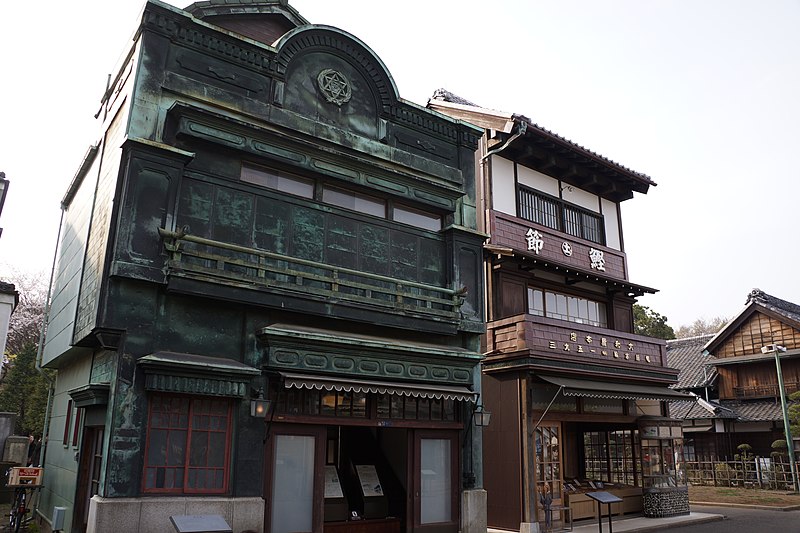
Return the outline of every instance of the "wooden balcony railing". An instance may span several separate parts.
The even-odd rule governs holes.
[[[737,399],[773,398],[779,397],[779,389],[778,384],[764,384],[760,385],[735,387],[733,388],[734,394]],[[791,394],[800,390],[800,382],[796,381],[784,381],[784,391],[786,395]]]
[[[609,366],[636,366],[653,368],[666,366],[665,349],[664,341],[648,337],[583,324],[526,314],[522,314],[487,323],[487,351],[493,357],[502,357],[504,353],[517,355],[524,352],[566,361],[601,364]]]
[[[168,257],[168,274],[248,288],[280,291],[313,299],[370,306],[385,312],[425,317],[446,322],[458,323],[466,289],[455,290],[339,267],[190,235],[182,231],[175,232],[159,228]]]

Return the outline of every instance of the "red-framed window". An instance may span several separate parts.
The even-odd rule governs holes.
[[[77,447],[79,442],[80,428],[83,408],[76,408],[75,421],[72,438],[72,446]]]
[[[68,447],[69,443],[70,429],[72,417],[73,406],[73,402],[70,398],[68,401],[65,419],[64,433],[63,436],[63,445]]]
[[[228,491],[232,416],[232,401],[227,399],[206,398],[166,395],[151,395],[149,405],[143,486],[143,492],[174,493],[224,493]]]

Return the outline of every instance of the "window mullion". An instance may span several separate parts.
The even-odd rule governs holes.
[[[188,487],[190,465],[189,461],[192,438],[193,419],[194,415],[195,400],[191,399],[189,402],[186,443],[184,449],[184,471],[183,490],[186,492],[194,491]]]

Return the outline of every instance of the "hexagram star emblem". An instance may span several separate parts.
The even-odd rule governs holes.
[[[349,101],[352,95],[351,86],[349,80],[341,73],[332,69],[325,69],[320,72],[317,79],[320,89],[327,101],[340,106]]]

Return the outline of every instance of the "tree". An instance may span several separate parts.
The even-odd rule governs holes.
[[[19,294],[19,302],[10,319],[8,335],[6,345],[6,351],[10,354],[19,354],[27,344],[32,342],[38,346],[40,332],[44,317],[47,294],[47,278],[43,273],[33,274],[12,272],[13,279],[7,280],[14,284]]]
[[[672,327],[667,324],[667,317],[656,312],[645,306],[633,304],[634,324],[634,333],[642,335],[667,340],[676,338]]]
[[[42,375],[36,368],[37,346],[33,343],[27,343],[19,353],[11,355],[11,364],[0,389],[0,411],[18,413],[15,428],[15,434],[21,435],[34,434],[42,435],[49,385],[49,380]]]
[[[3,363],[4,367],[4,376],[0,385],[0,410],[17,413],[15,434],[42,434],[49,389],[52,378],[36,367],[41,329],[44,320],[47,289],[46,278],[43,274],[26,274],[14,273],[14,278],[9,280],[19,293],[19,303],[11,316]]]
[[[695,320],[691,325],[687,326],[686,325],[679,327],[675,333],[677,338],[686,338],[710,334],[714,334],[718,332],[728,323],[729,319],[722,316],[718,316],[707,321],[702,318]]]

